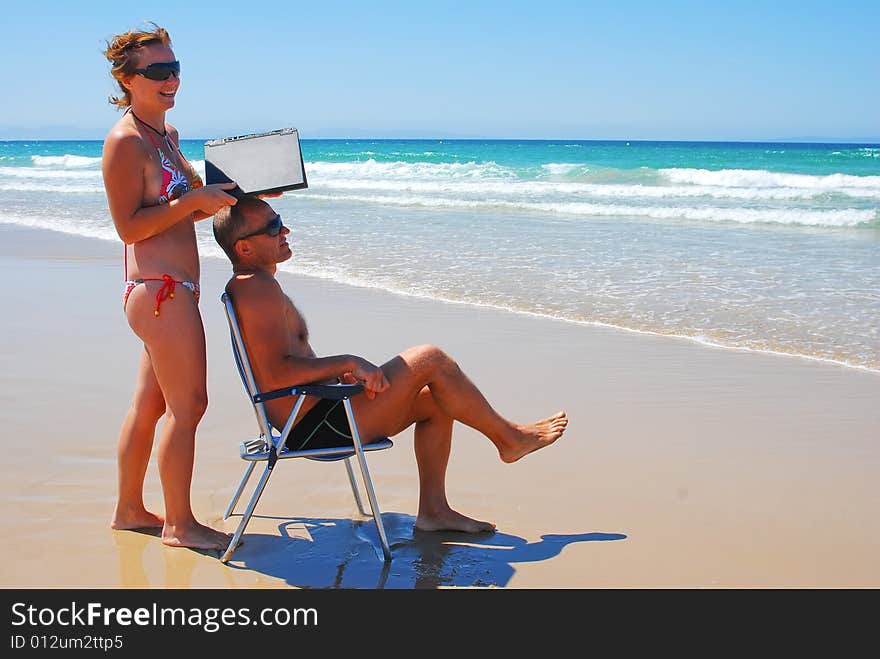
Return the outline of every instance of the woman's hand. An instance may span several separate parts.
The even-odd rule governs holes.
[[[237,184],[233,182],[204,185],[188,193],[191,202],[195,204],[198,210],[209,216],[213,215],[226,206],[236,205],[237,201],[235,197],[224,191],[236,188]]]

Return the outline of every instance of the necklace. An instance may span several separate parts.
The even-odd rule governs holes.
[[[129,107],[129,111],[137,122],[144,126],[160,137],[163,138],[167,146],[168,146],[173,152],[174,148],[172,144],[167,135],[167,131],[160,132],[150,124],[140,119]]]

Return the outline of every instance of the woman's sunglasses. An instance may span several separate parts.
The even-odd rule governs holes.
[[[178,60],[171,62],[159,62],[153,63],[144,68],[137,69],[133,70],[135,74],[139,74],[148,79],[156,81],[164,81],[169,79],[173,73],[179,80],[180,74],[180,64]]]
[[[277,214],[266,226],[259,230],[238,238],[237,237],[236,241],[254,237],[259,235],[266,234],[272,237],[277,237],[284,226],[280,215]]]

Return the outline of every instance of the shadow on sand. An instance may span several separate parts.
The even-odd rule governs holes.
[[[622,540],[626,535],[614,533],[544,534],[536,543],[502,532],[479,534],[455,532],[421,532],[415,529],[413,515],[383,512],[382,517],[393,555],[391,563],[383,563],[375,524],[371,519],[297,518],[262,517],[279,520],[280,535],[246,534],[246,543],[237,550],[228,564],[229,568],[251,570],[284,580],[292,586],[304,588],[429,589],[441,587],[506,587],[515,571],[515,564],[547,560],[557,555],[570,543]]]

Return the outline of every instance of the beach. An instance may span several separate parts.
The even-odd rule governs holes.
[[[418,484],[410,430],[395,437],[393,449],[367,455],[394,558],[384,570],[374,524],[359,516],[342,465],[290,460],[277,467],[240,547],[227,566],[214,553],[167,548],[153,535],[108,528],[116,494],[116,436],[130,399],[140,347],[122,315],[122,249],[120,243],[12,224],[0,224],[3,324],[0,419],[6,452],[1,488],[10,511],[0,567],[0,583],[11,588],[841,588],[880,588],[880,372],[805,358],[704,345],[690,340],[407,295],[284,271],[279,281],[307,318],[317,354],[355,353],[379,364],[415,343],[434,343],[453,356],[500,413],[522,423],[565,409],[571,421],[562,439],[512,465],[502,464],[490,442],[473,430],[456,423],[448,477],[449,503],[460,512],[497,523],[498,532],[485,538],[452,533],[413,533]],[[196,517],[232,532],[240,517],[222,521],[223,511],[243,470],[237,444],[254,435],[257,426],[234,367],[220,295],[231,268],[220,258],[203,258],[201,309],[207,335],[209,407],[199,428],[192,493]],[[147,506],[162,510],[155,456],[146,475]]]

